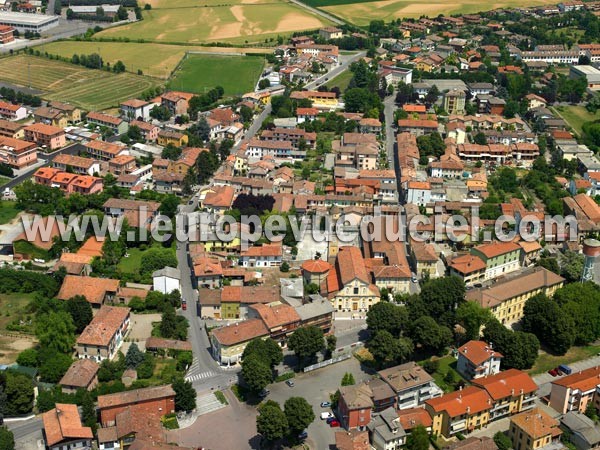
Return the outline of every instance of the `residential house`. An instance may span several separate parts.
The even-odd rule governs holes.
[[[33,176],[35,183],[57,188],[64,192],[67,196],[73,193],[78,193],[84,195],[89,195],[103,191],[103,179],[86,175],[78,175],[67,172],[63,172],[57,169],[53,168],[42,167],[35,172]]]
[[[494,351],[490,345],[483,341],[479,341],[471,340],[458,349],[457,371],[464,377],[469,380],[496,374],[500,371],[500,365],[503,355],[498,352]]]
[[[433,245],[424,242],[410,241],[411,258],[415,265],[417,277],[422,278],[427,277],[431,279],[441,276],[438,272],[438,262],[439,260]]]
[[[34,115],[35,122],[42,123],[60,128],[65,128],[68,124],[68,118],[61,110],[50,107],[41,107],[36,109]]]
[[[91,392],[98,384],[98,378],[97,374],[99,369],[99,365],[91,359],[84,358],[86,359],[79,359],[73,362],[65,374],[61,379],[59,383],[62,389],[62,392],[68,394],[75,394],[80,389],[84,389]]]
[[[432,433],[449,438],[459,433],[465,434],[484,427],[488,424],[492,407],[492,400],[486,391],[477,387],[470,386],[439,397],[425,401],[425,408],[432,417]]]
[[[121,144],[102,141],[96,140],[92,140],[84,144],[86,149],[86,153],[91,157],[103,161],[107,161],[112,159],[118,156],[123,154],[127,154],[127,147]]]
[[[453,114],[460,115],[465,113],[466,94],[463,90],[457,89],[452,89],[445,93],[443,99],[443,106],[445,111],[449,114]]]
[[[164,385],[132,390],[113,394],[98,396],[98,409],[101,426],[106,427],[113,426],[119,414],[129,409],[131,416],[137,416],[152,415],[160,417],[175,412],[175,392],[170,385]]]
[[[169,172],[158,172],[153,175],[154,187],[157,192],[168,194],[182,195],[183,189],[183,184],[185,176],[182,174],[173,173]]]
[[[263,321],[269,333],[269,337],[273,339],[281,345],[284,346],[287,339],[301,324],[301,318],[294,307],[286,304],[275,304],[267,305],[263,303],[258,303],[250,306],[248,317],[252,318],[256,317]]]
[[[175,91],[171,91],[161,95],[161,106],[165,107],[170,111],[172,115],[178,116],[182,115],[187,114],[189,106],[189,102],[194,95],[190,93]]]
[[[121,154],[113,158],[108,161],[108,172],[118,177],[118,176],[122,174],[128,174],[132,172],[136,169],[136,161],[134,157],[130,155]]]
[[[102,128],[106,128],[113,132],[113,134],[118,135],[123,134],[127,132],[129,127],[129,123],[122,118],[98,112],[89,112],[86,117],[87,123],[91,125]]]
[[[600,367],[596,366],[566,376],[558,380],[552,381],[551,388],[549,405],[557,411],[563,414],[572,411],[584,413],[589,404],[593,404],[597,409],[600,404],[600,373]]]
[[[312,121],[316,119],[320,111],[316,108],[302,108],[298,107],[296,111],[297,120],[299,124],[303,123],[307,121]]]
[[[510,425],[508,434],[512,441],[513,448],[516,450],[536,450],[547,446],[552,443],[559,443],[562,431],[559,427],[559,421],[553,418],[541,408],[535,408],[512,417],[510,421]]]
[[[89,358],[99,362],[106,359],[112,359],[116,354],[129,330],[130,318],[130,309],[125,307],[116,307],[103,305],[78,338],[76,342],[76,350],[79,358]]]
[[[131,99],[121,103],[120,106],[121,116],[125,119],[129,121],[137,120],[146,121],[150,119],[150,111],[155,104],[142,100],[136,99]]]
[[[63,129],[41,123],[36,123],[25,127],[25,140],[36,143],[38,146],[51,151],[63,147],[66,143],[66,135]]]
[[[274,243],[272,244],[264,244],[260,246],[253,246],[248,249],[241,252],[238,263],[244,267],[277,267],[281,265],[282,261],[283,252],[281,243]]]
[[[496,374],[472,380],[474,385],[486,390],[492,401],[492,408],[490,412],[490,421],[499,419],[509,415],[515,414],[534,408],[537,395],[538,386],[531,377],[526,373],[517,369],[510,369]]]
[[[214,289],[221,287],[223,276],[223,268],[218,259],[205,256],[193,259],[193,265],[194,275],[196,279],[197,286],[205,288]]]
[[[386,409],[372,419],[368,426],[371,438],[371,446],[376,450],[400,450],[405,444],[407,435],[400,422],[397,411],[392,407]]]
[[[0,162],[4,163],[15,169],[20,169],[34,164],[38,162],[37,153],[37,147],[35,143],[25,141],[8,137],[0,136]]]
[[[216,186],[209,191],[205,196],[203,200],[201,200],[202,208],[206,208],[210,212],[221,214],[230,209],[234,200],[235,194],[234,188],[230,186]]]
[[[329,40],[338,39],[342,38],[343,34],[343,30],[340,29],[335,27],[327,27],[325,28],[319,29],[319,36],[328,41]]]
[[[257,318],[247,320],[223,327],[212,330],[210,338],[211,342],[211,351],[213,356],[221,365],[228,366],[237,364],[240,360],[246,346],[252,339],[261,337],[267,337],[269,332],[262,320]]]
[[[447,450],[499,450],[493,439],[487,436],[479,437],[472,436],[463,440],[458,440],[443,449]]]
[[[367,429],[367,427],[371,420],[371,411],[374,405],[372,399],[372,393],[369,385],[365,383],[357,385],[343,386],[339,388],[340,395],[338,403],[338,416],[343,427],[349,430],[356,429],[363,431]]]
[[[160,292],[164,294],[168,294],[176,290],[181,292],[181,286],[180,281],[181,275],[178,269],[166,266],[162,269],[156,271],[152,273],[153,281],[153,290]]]
[[[160,129],[159,127],[148,122],[137,120],[133,120],[129,123],[130,127],[135,127],[139,128],[142,136],[145,141],[149,142],[153,142],[157,140]]]
[[[388,384],[393,390],[397,396],[396,407],[399,410],[410,409],[420,406],[427,400],[441,396],[443,392],[435,383],[432,377],[420,366],[413,362],[409,362],[404,364],[386,369],[378,372],[380,378]]]
[[[24,130],[25,126],[23,124],[3,119],[0,119],[0,136],[5,137],[16,139],[24,139],[25,134]]]
[[[381,133],[382,129],[382,124],[378,119],[368,118],[361,118],[359,122],[359,131],[362,133],[370,133],[377,134]]]
[[[467,286],[472,286],[473,284],[480,283],[485,280],[486,264],[479,256],[468,254],[450,258],[447,261],[448,270],[450,275],[457,276],[462,279]]]
[[[569,442],[574,445],[577,450],[592,450],[600,448],[600,428],[595,422],[584,414],[579,412],[568,412],[560,418],[561,426],[567,433]]]
[[[563,286],[564,279],[558,275],[542,267],[535,267],[521,272],[512,276],[495,280],[492,285],[468,290],[465,298],[470,301],[474,301],[484,308],[489,308],[496,319],[508,326],[518,322],[522,319],[524,305],[528,299],[538,294],[543,294],[549,297],[553,296],[557,289]]]
[[[150,226],[153,220],[158,214],[160,204],[156,202],[110,198],[105,202],[103,206],[105,214],[112,217],[125,217],[127,220],[129,225],[137,228]]]
[[[369,442],[369,435],[366,431],[354,430],[348,431],[339,431],[335,433],[335,450],[371,450]]]
[[[83,427],[77,405],[57,403],[54,408],[42,414],[43,430],[43,436],[45,445],[48,450],[59,450],[76,448],[91,449],[94,436],[90,427]]]
[[[4,119],[14,121],[18,121],[27,118],[27,109],[23,106],[5,102],[0,100],[0,117]]]
[[[162,146],[166,146],[170,144],[176,147],[181,147],[187,144],[189,139],[186,134],[175,131],[161,130],[158,134],[157,139],[157,143]]]
[[[99,161],[92,159],[63,153],[56,156],[52,161],[52,167],[66,172],[69,171],[76,174],[93,176],[95,174],[99,174],[101,170],[101,166]]]
[[[406,119],[402,119],[398,120],[398,132],[407,132],[412,134],[416,136],[420,136],[438,131],[438,124],[437,120],[429,119],[415,119],[410,118]]]
[[[81,109],[75,106],[69,104],[56,101],[52,101],[47,105],[54,109],[62,112],[67,118],[68,123],[72,124],[77,123],[81,121]]]
[[[60,290],[56,298],[62,300],[68,300],[78,295],[82,295],[91,303],[93,307],[101,307],[103,303],[112,302],[119,287],[119,280],[115,279],[104,278],[83,276],[66,275]]]
[[[479,257],[486,265],[485,279],[493,279],[505,274],[518,270],[520,267],[520,247],[516,244],[512,242],[492,242],[494,243],[482,244],[471,249],[471,254]]]

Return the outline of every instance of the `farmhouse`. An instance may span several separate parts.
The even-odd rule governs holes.
[[[53,450],[61,450],[64,448],[91,448],[93,437],[92,429],[89,427],[83,427],[77,405],[71,404],[63,404],[57,403],[54,408],[46,412],[42,416],[44,431],[43,436],[48,449]]]
[[[74,393],[79,389],[85,389],[90,392],[98,383],[97,373],[99,369],[99,365],[90,359],[80,359],[74,362],[62,378],[59,383],[62,387],[62,393]]]
[[[99,307],[106,302],[112,302],[119,288],[119,280],[114,279],[80,276],[67,275],[64,280],[60,290],[57,296],[58,299],[67,300],[78,295],[83,295],[91,303],[93,307]]]
[[[100,416],[100,423],[105,427],[114,425],[118,415],[128,409],[132,416],[141,415],[156,415],[161,416],[167,414],[173,413],[175,409],[175,392],[170,385],[164,385],[105,395],[98,396],[98,408]]]

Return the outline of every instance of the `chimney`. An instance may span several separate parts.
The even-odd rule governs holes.
[[[470,406],[467,406],[466,411],[468,415],[470,412]]]

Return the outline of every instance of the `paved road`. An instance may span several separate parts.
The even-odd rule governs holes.
[[[309,83],[304,87],[309,90],[314,89],[326,81],[331,80],[343,72],[348,69],[352,62],[354,62],[365,56],[366,56],[366,52],[362,51],[349,56],[347,55],[340,55],[341,64],[333,68],[332,70]]]
[[[28,436],[41,430],[43,426],[41,417],[37,417],[35,418],[23,421],[5,421],[5,425],[14,433],[15,440],[18,444],[19,440]],[[19,447],[17,444],[17,449]]]
[[[234,147],[234,150],[238,150],[243,143],[247,142],[257,134],[261,127],[263,122],[268,116],[272,110],[271,104],[268,104],[252,123],[252,124],[246,132],[243,139]]]
[[[345,22],[331,15],[326,12],[312,7],[298,0],[289,0],[294,4],[308,10],[314,14],[316,14],[338,25],[344,25]]]

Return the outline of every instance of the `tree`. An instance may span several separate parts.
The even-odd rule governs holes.
[[[412,432],[408,437],[406,441],[406,450],[429,450],[429,437],[426,429],[423,425],[419,425],[414,428]]]
[[[150,113],[150,117],[163,122],[168,121],[171,117],[171,113],[168,108],[157,105],[156,105],[151,109]]]
[[[466,340],[475,340],[479,339],[480,329],[486,322],[492,318],[492,315],[489,309],[481,307],[478,303],[469,301],[461,304],[457,309],[456,314],[456,319],[465,329]]]
[[[266,78],[264,78],[259,81],[258,86],[259,90],[262,90],[267,88],[271,86],[270,80]]]
[[[561,275],[566,278],[567,282],[572,282],[579,281],[583,272],[584,260],[584,256],[580,254],[571,251],[567,251],[560,257],[559,262],[561,270]]]
[[[422,288],[420,296],[430,316],[435,318],[440,323],[450,327],[455,324],[454,312],[457,307],[464,302],[465,292],[465,284],[461,279],[455,276],[446,277],[433,279],[425,283]]]
[[[278,364],[283,360],[283,353],[281,347],[271,338],[264,339],[259,338],[255,338],[247,344],[242,355],[242,360],[243,360],[251,356],[256,356],[268,365],[269,367],[273,367]]]
[[[326,337],[326,347],[330,354],[334,351],[335,351],[337,343],[337,338],[335,335],[331,334]]]
[[[117,13],[117,18],[122,21],[122,20],[126,20],[128,17],[128,13],[126,9],[122,6],[119,6]]]
[[[67,312],[60,311],[58,312],[51,312],[46,316],[41,317],[37,319],[36,332],[41,347],[45,349],[55,350],[61,353],[70,353],[75,342],[75,326],[71,317]]]
[[[213,152],[205,151],[200,153],[197,160],[196,164],[196,168],[198,176],[198,180],[199,184],[204,184],[208,182],[215,172],[219,166],[219,161],[217,156]]]
[[[140,272],[143,274],[150,274],[155,271],[162,269],[167,266],[172,267],[177,267],[178,264],[176,256],[173,250],[169,248],[151,248],[142,254]]]
[[[452,337],[452,333],[450,329],[443,325],[438,325],[435,319],[429,316],[422,316],[413,323],[411,329],[411,337],[415,344],[419,344],[426,349],[438,353],[451,343]]]
[[[549,349],[559,355],[565,354],[574,342],[575,329],[575,325],[572,317],[562,312],[557,302],[549,298],[543,294],[539,294],[527,300],[523,309],[522,327],[524,331],[534,333],[540,341],[547,345]]]
[[[312,407],[303,397],[289,397],[284,404],[284,414],[287,420],[288,426],[290,433],[294,436],[300,433],[310,425],[315,420],[315,415]]]
[[[272,371],[266,362],[254,353],[253,355],[246,357],[242,362],[242,376],[246,384],[255,392],[261,392],[272,380]]]
[[[70,315],[75,326],[75,333],[80,334],[83,330],[91,321],[93,317],[93,313],[91,305],[83,295],[77,295],[68,300],[65,304],[65,309]]]
[[[182,150],[171,143],[167,144],[163,149],[161,155],[162,158],[172,160],[176,160],[181,156]]]
[[[202,116],[198,121],[197,125],[196,126],[196,135],[204,142],[205,142],[209,141],[210,137],[210,127],[207,121],[206,117]]]
[[[289,272],[290,268],[289,263],[286,262],[288,261],[284,261],[280,266],[280,270],[282,273],[286,273]]]
[[[71,356],[68,354],[59,353],[55,351],[49,352],[47,351],[42,355],[43,361],[39,369],[39,373],[42,381],[52,383],[57,383],[63,376],[66,373],[73,361]]]
[[[341,382],[341,386],[344,386],[355,385],[355,380],[353,374],[349,372],[346,372],[343,377]]]
[[[393,336],[398,336],[408,324],[408,312],[405,307],[399,306],[392,303],[383,301],[377,303],[370,308],[367,314],[367,318],[366,322],[369,329],[373,331],[379,331],[384,330],[390,332]]]
[[[405,355],[401,354],[405,349],[402,348],[399,340],[395,338],[392,334],[387,331],[383,330],[375,333],[373,337],[367,342],[367,348],[376,360],[383,365],[394,362],[399,359],[405,359],[412,351]]]
[[[196,392],[191,382],[185,380],[181,377],[176,377],[172,384],[173,389],[175,392],[175,407],[176,411],[184,411],[188,412],[194,410],[196,407]]]
[[[38,351],[32,348],[31,349],[27,349],[19,353],[16,361],[18,365],[29,367],[38,367]]]
[[[95,426],[97,422],[97,418],[94,403],[92,396],[89,391],[85,391],[83,395],[81,404],[82,408],[82,421],[85,426],[91,427]]]
[[[487,145],[487,139],[484,133],[482,132],[478,132],[480,133],[475,134],[473,138],[474,143],[481,145]]]
[[[180,202],[179,198],[173,194],[167,194],[162,201],[159,209],[160,213],[170,218],[174,218],[177,212]]]
[[[533,334],[520,331],[514,332],[508,329],[497,320],[493,319],[486,324],[483,335],[484,341],[493,343],[494,349],[504,355],[502,363],[505,368],[514,368],[522,370],[531,368],[537,358],[540,345],[537,337]]]
[[[124,64],[121,60],[118,60],[113,66],[113,72],[118,73],[122,73],[126,71],[126,68]]]
[[[309,326],[305,327],[301,327],[295,330],[288,340],[288,346],[296,355],[301,361],[314,357],[317,352],[321,351],[324,347],[323,331],[319,328],[314,326]]]
[[[429,90],[426,95],[424,99],[425,103],[429,106],[433,105],[437,100],[440,94],[438,87],[434,84]]]
[[[278,403],[273,401],[269,401],[259,407],[259,414],[257,417],[256,422],[257,432],[263,436],[268,442],[273,442],[284,437],[288,430],[288,422],[285,414],[281,409]]]
[[[398,87],[396,96],[395,100],[396,104],[401,105],[405,105],[403,104],[409,103],[414,100],[415,95],[414,90],[412,84],[407,84],[402,81],[398,83]]]
[[[498,448],[498,450],[508,450],[512,448],[512,443],[511,439],[502,432],[498,430],[498,432],[494,434],[493,439],[495,443]]]
[[[11,416],[25,414],[31,412],[33,407],[34,393],[33,381],[28,375],[8,370],[6,374],[5,392],[6,396],[6,415]]]
[[[15,450],[15,443],[14,439],[13,432],[9,430],[5,425],[0,428],[0,450]]]
[[[252,109],[246,105],[242,105],[240,108],[240,116],[242,120],[243,123],[247,123],[252,121],[253,115],[254,114]]]
[[[163,338],[174,338],[177,333],[178,320],[175,312],[174,308],[167,308],[163,313],[161,317],[160,333]]]
[[[126,354],[125,359],[126,364],[127,368],[131,368],[134,369],[138,367],[144,360],[144,353],[140,351],[136,343],[134,341],[130,346]]]

